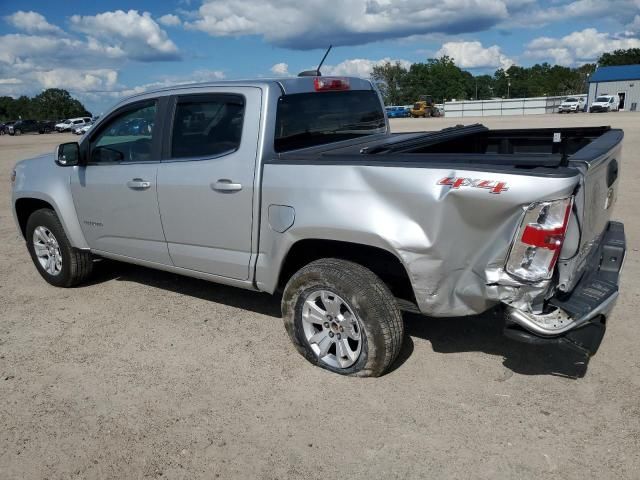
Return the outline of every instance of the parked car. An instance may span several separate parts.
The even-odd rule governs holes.
[[[591,105],[589,110],[591,113],[600,112],[619,111],[619,99],[618,95],[599,95]]]
[[[558,108],[558,113],[578,113],[583,111],[585,104],[585,99],[582,97],[568,97],[562,102]]]
[[[411,116],[411,112],[408,108],[401,106],[390,106],[385,108],[388,118],[406,118]]]
[[[62,143],[55,154],[18,162],[12,175],[12,211],[35,266],[45,281],[62,288],[86,283],[96,258],[108,258],[267,293],[282,292],[282,312],[286,331],[298,351],[313,364],[344,375],[377,376],[389,370],[403,345],[403,309],[435,317],[474,315],[499,306],[505,311],[505,335],[530,344],[564,345],[588,357],[598,349],[618,292],[618,283],[626,248],[623,224],[610,220],[618,191],[623,131],[604,127],[491,130],[481,125],[448,128],[440,131],[391,134],[377,91],[369,80],[333,77],[303,77],[291,79],[213,83],[147,92],[121,101],[78,142]],[[138,118],[153,119],[154,128],[146,136],[132,136],[120,127]]]
[[[12,124],[7,127],[7,133],[10,135],[20,135],[24,133],[50,133],[52,130],[52,126],[50,122],[27,119],[25,120],[19,120]]]
[[[39,132],[42,133],[50,133],[54,131],[56,122],[52,120],[43,120],[39,121]]]
[[[14,123],[15,125],[15,121],[8,121],[4,123],[2,134],[8,134],[9,132],[9,127],[11,127]]]
[[[128,121],[112,131],[110,135],[115,135],[122,136],[129,135],[133,136],[142,135],[150,135],[153,125],[153,123],[146,119],[142,118],[133,118]]]
[[[65,120],[55,125],[55,130],[59,132],[64,132],[71,131],[76,128],[78,128],[91,123],[91,117],[80,117],[78,118],[73,118]]]
[[[89,131],[90,129],[93,125],[93,123],[78,127],[73,130],[74,135],[75,134],[78,135],[82,135]]]

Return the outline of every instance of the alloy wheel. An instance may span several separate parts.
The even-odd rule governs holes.
[[[315,290],[308,294],[305,299],[302,310],[302,323],[305,337],[310,347],[320,361],[334,368],[345,369],[355,364],[361,354],[363,340],[362,323],[348,303],[338,295],[328,290]]]
[[[33,237],[33,241],[34,251],[40,265],[47,273],[53,276],[59,275],[62,270],[62,256],[58,242],[52,232],[47,227],[39,226],[34,230]]]

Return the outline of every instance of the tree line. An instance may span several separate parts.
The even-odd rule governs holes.
[[[599,59],[597,65],[589,63],[573,68],[543,63],[528,67],[512,66],[507,69],[497,69],[493,75],[485,74],[476,76],[458,67],[451,57],[445,56],[434,59],[428,59],[426,63],[414,63],[407,69],[398,62],[394,63],[388,62],[373,68],[372,79],[378,84],[387,105],[401,105],[414,103],[422,95],[430,95],[437,103],[452,99],[463,100],[502,98],[515,98],[545,96],[560,96],[587,92],[588,79],[595,71],[597,66],[640,64],[640,49],[627,49],[603,54]]]
[[[4,96],[0,97],[0,120],[13,120],[24,119],[47,120],[58,120],[68,118],[87,116],[92,116],[80,101],[72,97],[69,92],[63,89],[52,88],[45,90],[39,94],[33,97],[21,96],[15,99],[8,96]]]

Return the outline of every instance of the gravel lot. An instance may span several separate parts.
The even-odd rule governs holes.
[[[290,346],[279,315],[279,300],[271,297],[114,262],[102,262],[91,285],[67,291],[51,287],[38,276],[10,215],[10,172],[15,161],[49,151],[72,135],[0,136],[0,262],[0,470],[2,479],[123,478],[307,478],[481,478],[640,479],[640,351],[638,347],[640,204],[640,114],[617,113],[468,119],[397,120],[392,123],[394,131],[432,129],[478,121],[493,127],[528,127],[611,124],[626,130],[621,192],[614,216],[626,223],[628,255],[622,282],[622,292],[601,348],[586,370],[572,354],[513,343],[501,336],[499,320],[493,315],[454,319],[432,319],[407,315],[407,341],[396,369],[379,380],[344,378],[310,366]]]

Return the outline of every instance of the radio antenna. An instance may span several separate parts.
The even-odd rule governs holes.
[[[299,77],[312,76],[320,76],[322,75],[320,70],[332,48],[332,45],[330,45],[324,55],[321,61],[318,66],[315,70],[310,70],[304,71],[298,74]]]
[[[320,69],[324,63],[325,60],[330,52],[332,48],[332,45],[330,45],[327,50],[320,63],[317,68],[317,72],[318,76],[321,76],[321,72]]]

